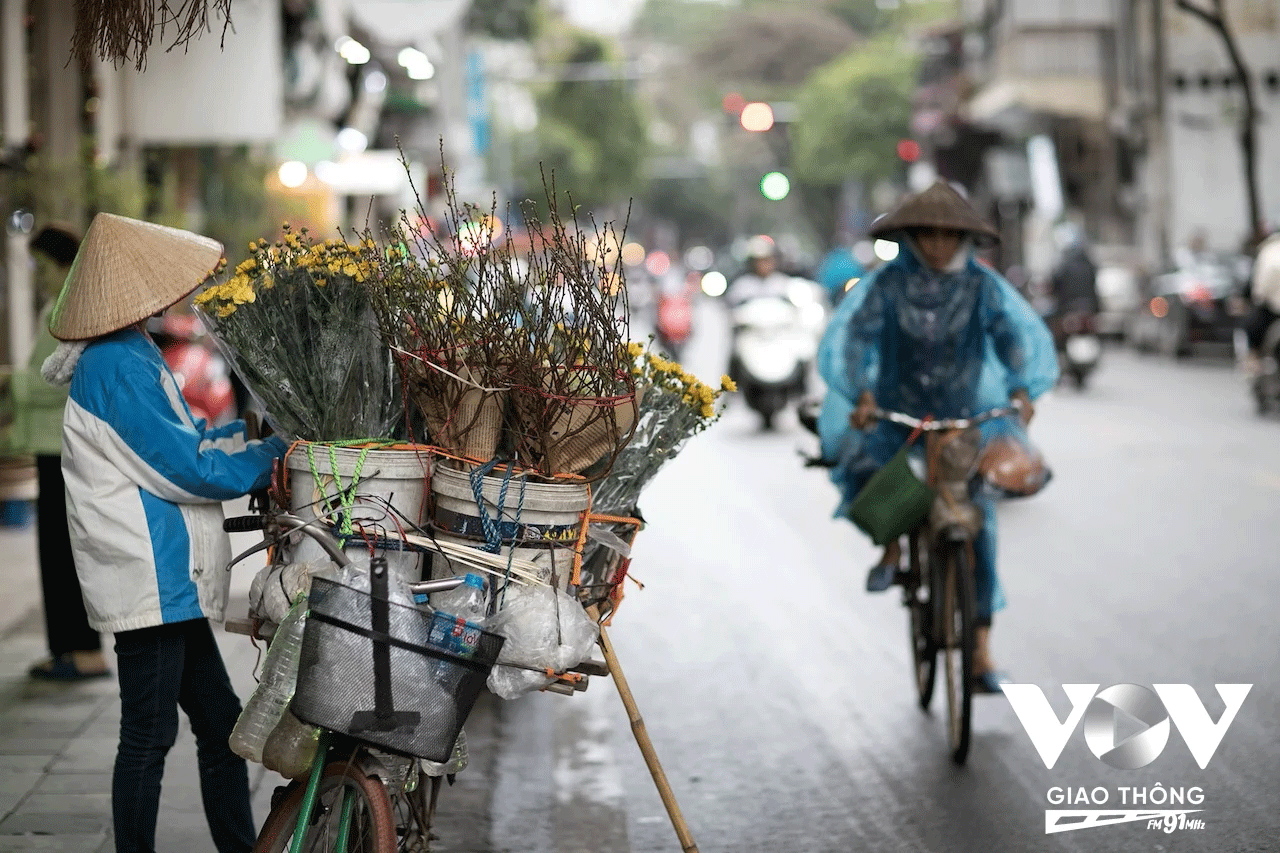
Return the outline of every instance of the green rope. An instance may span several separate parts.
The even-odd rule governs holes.
[[[395,440],[381,439],[352,439],[340,441],[323,443],[328,449],[331,475],[336,486],[342,513],[338,537],[344,545],[354,535],[352,523],[352,509],[355,503],[356,491],[368,453],[372,450],[397,444]],[[349,447],[362,444],[349,485],[344,489],[338,476],[338,466],[336,449],[340,447]],[[307,456],[314,482],[318,493],[324,494],[324,485],[317,467],[314,450],[317,443],[306,442]]]

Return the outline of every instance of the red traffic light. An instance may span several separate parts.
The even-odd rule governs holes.
[[[898,142],[896,148],[897,154],[900,159],[908,163],[917,161],[920,157],[921,151],[920,145],[913,140],[905,139]]]

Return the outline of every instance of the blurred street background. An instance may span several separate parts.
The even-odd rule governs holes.
[[[915,707],[902,608],[861,589],[874,550],[850,524],[830,518],[837,496],[822,469],[802,467],[817,445],[790,407],[764,420],[739,397],[646,491],[631,587],[611,634],[699,848],[706,851],[1273,850],[1280,835],[1280,634],[1275,574],[1280,546],[1280,426],[1240,366],[1256,248],[1280,223],[1280,0],[233,0],[230,26],[210,3],[209,30],[174,50],[160,34],[144,63],[73,60],[74,0],[0,0],[0,211],[5,225],[0,272],[0,508],[7,559],[0,613],[0,769],[0,850],[110,850],[107,770],[114,739],[114,684],[30,687],[24,669],[41,654],[31,457],[4,455],[12,368],[27,364],[39,313],[57,293],[62,276],[30,250],[31,235],[52,222],[80,230],[104,210],[188,229],[222,240],[233,268],[255,238],[278,238],[282,221],[325,237],[410,211],[412,227],[440,227],[448,191],[477,208],[475,232],[520,245],[522,200],[546,201],[544,181],[570,196],[581,220],[627,224],[621,245],[634,341],[651,335],[708,383],[727,370],[734,333],[725,294],[764,237],[784,274],[817,286],[794,297],[815,336],[848,286],[897,250],[864,238],[875,218],[937,178],[954,182],[1003,237],[983,258],[1047,315],[1054,310],[1053,273],[1070,245],[1087,247],[1099,299],[1088,329],[1106,343],[1089,379],[1045,398],[1031,432],[1056,474],[1044,494],[1000,508],[1000,559],[1010,605],[997,619],[992,652],[1017,681],[1038,684],[1061,719],[1067,711],[1062,683],[1190,683],[1216,721],[1218,682],[1254,685],[1209,767],[1199,769],[1178,736],[1148,768],[1119,772],[1096,760],[1078,731],[1048,771],[1004,697],[981,697],[968,767],[950,765],[938,698],[931,716]],[[585,694],[483,700],[470,724],[472,765],[441,795],[441,851],[654,851],[679,849],[611,683],[596,677]],[[1165,835],[1138,823],[1044,835],[1048,788],[1156,784],[1203,788],[1205,829]],[[188,731],[166,774],[167,844],[192,852],[213,850],[201,821]],[[243,636],[219,633],[243,696],[252,689],[256,653]],[[254,769],[259,820],[277,780]]]

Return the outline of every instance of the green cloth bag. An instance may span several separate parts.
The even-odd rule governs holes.
[[[869,536],[876,545],[882,546],[911,531],[927,517],[935,498],[935,491],[915,475],[907,461],[911,443],[907,442],[889,461],[872,476],[854,500],[848,511],[848,516],[859,529]]]

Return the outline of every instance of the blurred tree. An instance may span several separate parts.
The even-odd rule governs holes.
[[[537,34],[540,14],[540,0],[472,0],[466,19],[466,28],[471,32],[502,40],[530,40]]]
[[[837,16],[851,28],[861,34],[869,36],[892,24],[896,18],[876,0],[827,0],[826,7],[832,14]]]
[[[632,27],[631,33],[634,38],[676,46],[693,46],[703,43],[707,37],[721,26],[729,13],[724,4],[683,0],[647,0]]]
[[[837,16],[817,5],[762,3],[732,15],[695,49],[694,59],[710,78],[734,85],[756,84],[764,91],[755,97],[767,97],[770,91],[781,92],[802,84],[813,71],[850,48],[859,39],[858,34]]]
[[[910,136],[909,126],[919,59],[896,37],[886,35],[850,51],[821,68],[805,84],[797,98],[798,118],[793,128],[793,168],[806,198],[810,200],[816,217],[824,207],[833,211],[841,186],[849,179],[858,179],[866,186],[899,173],[903,165],[897,150],[897,142]],[[818,222],[821,232],[829,237],[834,221]]]
[[[732,194],[714,175],[706,173],[700,175],[679,179],[652,179],[641,198],[642,206],[639,211],[665,220],[676,227],[683,245],[702,244],[716,246],[728,244],[734,235],[729,212],[732,207]]]
[[[543,199],[542,174],[553,177],[558,193],[571,195],[574,204],[590,211],[625,202],[641,188],[642,168],[649,146],[647,123],[638,97],[611,57],[608,44],[596,35],[577,30],[571,31],[561,64],[555,66],[558,78],[537,97],[538,126],[526,140],[518,169],[517,197],[539,201]]]

